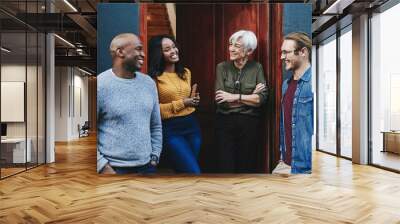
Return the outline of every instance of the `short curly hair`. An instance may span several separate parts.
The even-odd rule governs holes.
[[[254,51],[257,47],[257,38],[255,34],[251,31],[247,30],[240,30],[231,35],[230,39],[229,37],[229,42],[234,43],[235,43],[240,37],[243,42],[244,48],[246,50]]]

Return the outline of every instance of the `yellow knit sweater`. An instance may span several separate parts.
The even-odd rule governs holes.
[[[196,108],[190,107],[185,107],[183,100],[185,98],[190,97],[191,91],[191,73],[189,69],[185,68],[185,75],[186,79],[182,80],[176,73],[163,72],[160,76],[157,77],[157,85],[159,97],[161,118],[163,120],[175,117],[183,116],[188,115],[194,112]]]

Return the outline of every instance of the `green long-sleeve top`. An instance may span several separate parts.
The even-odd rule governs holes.
[[[248,61],[245,65],[241,70],[234,66],[233,61],[226,61],[218,64],[216,70],[216,74],[215,91],[221,90],[230,93],[237,94],[248,95],[252,94],[255,88],[258,83],[265,83],[264,72],[261,64],[257,62],[253,61]],[[217,113],[222,114],[230,114],[234,113],[245,114],[255,116],[260,116],[260,109],[261,105],[265,104],[267,97],[267,90],[257,94],[260,98],[260,103],[258,107],[243,105],[239,107],[231,108],[229,107],[228,103],[217,104]],[[239,81],[239,85],[237,81]]]

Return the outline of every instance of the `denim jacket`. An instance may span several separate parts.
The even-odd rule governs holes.
[[[292,150],[291,173],[295,174],[298,173],[311,173],[312,163],[312,146],[313,124],[313,97],[311,75],[311,66],[299,80],[296,89],[293,102],[292,117]],[[283,160],[285,153],[285,138],[284,119],[283,96],[281,102],[280,134],[280,145],[281,159]],[[282,96],[286,93],[288,86],[288,81],[291,79],[287,79],[283,82],[282,89]]]

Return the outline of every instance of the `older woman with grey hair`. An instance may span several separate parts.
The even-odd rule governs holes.
[[[260,122],[261,110],[261,106],[267,101],[267,89],[265,81],[263,69],[261,64],[249,58],[257,46],[257,38],[252,31],[241,30],[234,33],[229,39],[229,60],[219,63],[216,69],[215,98],[217,105],[217,111],[216,128],[218,155],[219,171],[225,173],[252,173],[257,172],[257,161],[258,131]]]

